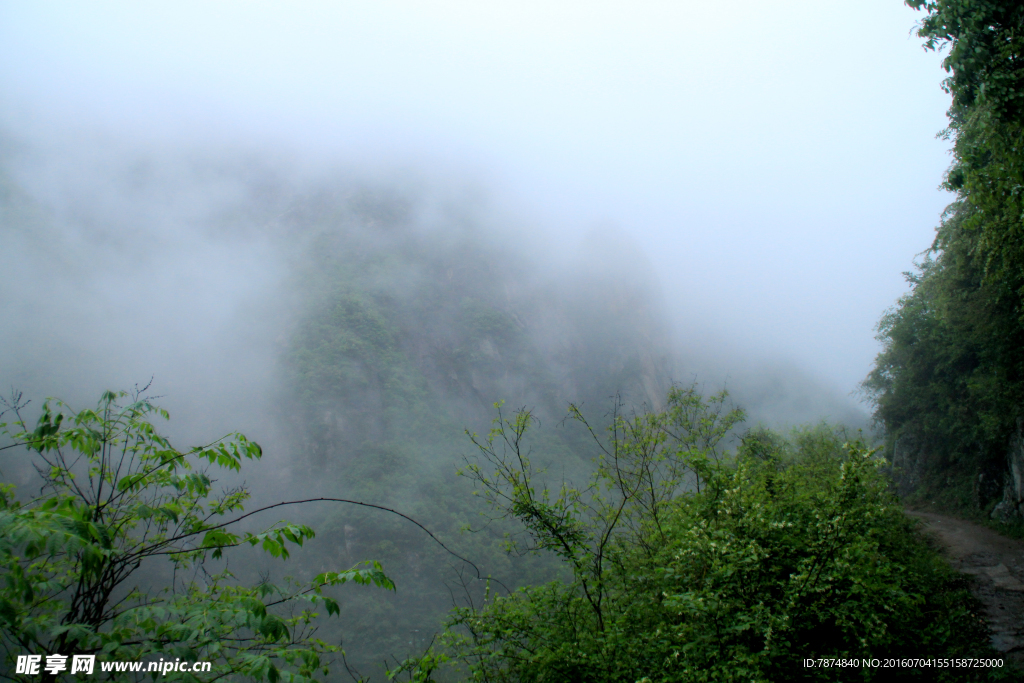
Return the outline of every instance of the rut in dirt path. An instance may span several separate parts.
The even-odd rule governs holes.
[[[922,521],[924,533],[934,537],[945,550],[947,557],[956,570],[977,577],[972,591],[983,605],[992,633],[991,640],[993,648],[1019,664],[1024,664],[1024,541],[1007,538],[988,528],[963,520],[935,513],[908,510],[906,514]]]

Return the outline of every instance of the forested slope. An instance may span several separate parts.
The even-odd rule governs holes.
[[[542,460],[562,477],[583,478],[591,467],[591,454],[578,429],[557,427],[570,401],[585,403],[599,419],[612,408],[615,393],[634,406],[662,403],[670,378],[668,344],[656,292],[644,287],[644,276],[625,258],[616,272],[542,273],[518,246],[492,242],[474,221],[447,214],[438,225],[425,224],[422,204],[389,192],[363,190],[324,194],[292,204],[285,228],[305,233],[313,255],[295,277],[305,300],[281,368],[291,397],[282,416],[291,427],[290,487],[325,495],[338,495],[393,506],[415,517],[489,573],[512,585],[555,577],[556,567],[546,558],[509,558],[502,548],[503,525],[484,525],[470,485],[454,475],[469,447],[463,430],[486,428],[498,400],[512,407],[530,405],[546,425]],[[365,510],[337,509],[311,521],[321,531],[310,561],[346,564],[364,556],[381,558],[402,588],[395,597],[363,593],[342,604],[343,623],[337,635],[353,634],[347,647],[351,666],[364,671],[384,653],[408,654],[425,645],[452,604],[451,589],[479,597],[483,588],[470,567],[458,566],[416,528]],[[477,534],[459,533],[464,526],[486,527]],[[468,571],[467,587],[455,587]]]
[[[669,321],[651,266],[616,230],[592,231],[577,254],[522,218],[508,218],[477,196],[393,173],[364,174],[295,167],[246,151],[138,151],[97,141],[45,151],[2,134],[0,141],[0,259],[11,275],[1,302],[9,336],[0,372],[47,395],[95,395],[94,377],[158,359],[171,382],[170,399],[203,418],[191,434],[254,427],[262,432],[177,450],[145,420],[161,411],[138,392],[102,394],[100,415],[62,405],[59,416],[23,421],[21,394],[3,408],[18,418],[1,446],[5,667],[31,652],[82,645],[104,657],[211,657],[219,667],[206,681],[237,674],[277,681],[278,668],[317,681],[329,655],[347,653],[330,680],[392,671],[414,680],[615,681],[866,679],[894,674],[860,662],[896,657],[918,662],[895,673],[907,680],[964,679],[954,662],[993,655],[964,580],[914,531],[875,451],[851,430],[825,424],[784,433],[757,426],[859,416],[855,409],[793,368],[719,355],[709,386],[706,363],[679,350],[705,333],[698,316]],[[909,0],[927,14],[919,32],[932,48],[947,46],[954,162],[944,182],[956,195],[906,294],[878,325],[884,349],[867,381],[901,492],[1019,522],[1024,498],[1024,189],[1024,10],[1007,2]],[[127,571],[143,587],[122,612],[106,610],[119,596],[88,589],[91,567]],[[139,435],[140,470],[121,479],[108,468],[108,452]],[[251,489],[254,510],[287,502],[290,522],[260,524],[241,509]],[[80,621],[55,575],[89,595],[100,618]],[[149,618],[150,595],[187,591],[174,617]],[[193,628],[213,595],[228,595],[221,620]],[[108,500],[128,497],[131,507],[113,524],[100,518]],[[283,611],[302,597],[338,619]],[[978,679],[1013,677],[1001,664],[968,672]],[[805,664],[813,657],[859,662],[837,669]],[[106,491],[109,499],[74,489],[76,476]],[[329,592],[347,582],[374,584],[383,590]],[[121,621],[147,637],[118,643]],[[85,460],[45,461],[58,447]],[[178,566],[191,568],[193,579],[175,587]],[[183,296],[195,282],[214,285],[200,296]],[[295,591],[274,593],[287,575],[297,579]],[[723,378],[747,416],[718,388]],[[205,463],[223,465],[218,482],[208,476]],[[151,527],[158,540],[137,554]]]
[[[569,402],[579,406],[600,432],[619,398],[623,410],[661,410],[671,382],[707,381],[710,393],[732,372],[729,388],[752,416],[775,424],[855,413],[843,399],[786,366],[735,372],[739,359],[716,357],[719,375],[708,373],[705,361],[680,352],[649,263],[613,228],[591,232],[581,246],[545,242],[542,230],[458,190],[395,178],[370,180],[346,173],[300,174],[258,157],[83,152],[96,166],[85,175],[30,147],[9,144],[0,185],[7,262],[27,279],[5,303],[14,331],[3,374],[33,397],[64,395],[77,405],[94,398],[96,375],[105,383],[139,366],[147,374],[116,380],[126,387],[156,371],[155,391],[169,394],[178,436],[186,442],[241,427],[265,446],[266,459],[247,481],[258,503],[323,496],[352,498],[392,507],[415,517],[452,548],[509,587],[564,577],[566,570],[550,557],[509,557],[503,535],[516,527],[483,519],[471,482],[454,474],[473,449],[463,430],[487,432],[497,400],[509,411],[528,406],[543,428],[535,431],[536,465],[549,467],[548,483],[587,481],[599,451],[578,423],[564,420]],[[481,598],[484,585],[473,568],[449,556],[412,524],[376,511],[318,504],[291,514],[318,532],[285,569],[255,556],[231,567],[247,583],[291,573],[303,580],[371,558],[380,560],[398,587],[397,593],[352,592],[338,598],[343,619],[325,623],[322,635],[333,643],[344,640],[350,666],[370,673],[384,657],[422,652],[456,598]],[[196,307],[186,330],[165,325],[184,283],[208,282],[227,291],[245,289],[248,281],[261,282],[231,317]],[[215,278],[177,271],[177,257],[205,249]],[[8,481],[31,485],[37,475],[10,451],[3,467]],[[696,341],[704,335],[701,319],[676,320],[678,335]],[[153,304],[166,290],[172,301]]]
[[[965,511],[983,512],[1009,522],[1020,522],[1024,497],[1024,428],[1021,396],[1024,389],[1024,88],[1024,9],[1018,3],[909,0],[907,4],[926,13],[918,31],[928,49],[949,50],[943,64],[949,76],[942,85],[952,96],[948,127],[942,134],[953,143],[953,161],[943,185],[957,197],[947,208],[934,240],[913,273],[906,274],[912,289],[882,318],[878,330],[884,348],[864,385],[876,400],[876,417],[886,430],[889,451],[903,493]]]

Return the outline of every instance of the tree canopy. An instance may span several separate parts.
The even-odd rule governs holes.
[[[329,656],[340,648],[316,638],[313,622],[319,611],[337,615],[339,603],[324,590],[350,582],[395,589],[379,564],[371,562],[346,570],[322,572],[309,582],[241,584],[219,559],[231,547],[254,546],[282,560],[315,534],[308,526],[281,521],[259,532],[233,530],[250,514],[243,511],[250,492],[242,485],[216,490],[211,468],[237,472],[245,461],[262,457],[260,446],[237,432],[204,446],[178,451],[150,420],[169,415],[139,394],[105,392],[96,408],[74,411],[60,401],[47,401],[34,429],[27,426],[21,415],[24,405],[17,394],[6,406],[14,421],[0,424],[0,432],[14,442],[6,448],[26,448],[34,454],[43,485],[39,494],[28,496],[11,485],[0,487],[0,637],[9,678],[17,680],[55,680],[70,675],[66,668],[17,673],[14,662],[18,655],[95,655],[97,674],[105,661],[210,661],[208,672],[165,671],[168,680],[213,681],[235,673],[257,680],[313,681],[328,672]],[[131,674],[119,673],[118,680],[131,679]]]
[[[1024,6],[990,0],[908,0],[907,4],[926,13],[917,30],[927,50],[949,50],[942,64],[949,75],[942,85],[952,96],[948,128],[941,134],[953,143],[953,159],[943,186],[957,196],[947,208],[933,242],[914,273],[906,274],[913,289],[882,317],[877,330],[884,347],[864,385],[876,399],[876,417],[885,428],[892,446],[900,439],[928,456],[922,467],[928,490],[961,507],[989,508],[1002,493],[1000,481],[1007,469],[1006,447],[1022,416],[1021,393],[1024,388],[1024,273],[1024,66]],[[979,474],[993,485],[976,487]]]

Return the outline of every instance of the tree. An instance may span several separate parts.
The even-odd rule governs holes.
[[[324,589],[352,582],[394,590],[394,585],[375,561],[343,571],[322,573],[307,583],[241,585],[226,568],[214,569],[225,550],[240,546],[256,546],[276,558],[288,559],[290,549],[315,536],[311,527],[281,521],[259,533],[231,531],[236,524],[258,511],[243,512],[250,493],[244,486],[215,491],[210,467],[239,472],[244,460],[259,460],[261,447],[237,432],[208,445],[180,451],[149,420],[169,415],[139,394],[105,392],[95,410],[74,411],[60,401],[47,400],[35,428],[30,430],[20,414],[25,405],[18,394],[4,405],[16,420],[0,424],[0,431],[14,443],[5,448],[24,447],[33,453],[44,485],[38,495],[21,499],[12,484],[0,487],[0,623],[8,680],[52,680],[70,675],[70,658],[63,665],[31,675],[17,672],[14,665],[17,655],[52,655],[94,655],[98,674],[108,662],[160,661],[167,680],[213,681],[235,673],[256,680],[310,681],[329,671],[326,657],[340,648],[316,639],[313,621],[320,609],[336,615],[339,605]],[[209,671],[179,671],[181,664],[168,671],[171,662],[193,663],[211,662]],[[143,574],[162,570],[169,574],[169,585],[158,587]],[[116,680],[146,677],[121,670]]]
[[[988,634],[961,579],[913,529],[881,468],[886,462],[842,430],[827,425],[796,431],[791,439],[762,428],[744,433],[734,454],[722,447],[743,414],[725,408],[725,393],[705,398],[692,387],[671,390],[665,411],[614,417],[607,438],[599,438],[595,474],[587,487],[546,483],[527,441],[534,422],[527,410],[499,417],[487,438],[471,436],[481,455],[465,469],[498,514],[520,523],[522,535],[511,539],[511,552],[555,552],[565,565],[564,579],[496,595],[454,610],[440,646],[401,667],[412,681],[426,681],[445,657],[468,670],[470,680],[491,682],[558,681],[643,683],[804,680],[1015,680],[1008,669],[935,669],[931,658],[986,657]],[[864,662],[885,657],[910,658],[906,668],[877,673]],[[820,658],[847,660],[845,667],[805,663]],[[587,424],[579,410],[571,407],[570,416]]]
[[[1020,397],[1024,382],[1024,204],[1024,5],[996,0],[906,0],[909,6],[926,12],[917,32],[929,50],[949,49],[942,65],[949,75],[942,85],[952,96],[948,127],[942,134],[953,141],[954,160],[945,178],[945,188],[957,196],[947,208],[934,240],[917,272],[907,275],[913,290],[881,319],[878,330],[883,349],[864,385],[876,402],[875,418],[885,427],[892,450],[901,438],[908,466],[923,478],[925,495],[959,508],[990,508],[1003,493],[1003,480],[1008,470],[1007,445],[1024,418]]]
[[[964,226],[974,247],[982,253],[987,283],[1004,286],[1017,298],[1024,296],[1024,278],[1020,272],[1024,259],[1024,195],[1020,189],[1024,180],[1024,24],[1024,6],[999,0],[908,0],[908,5],[927,12],[918,32],[928,50],[949,49],[942,65],[949,75],[943,82],[943,88],[953,96],[947,137],[953,137],[955,161],[948,175],[948,188],[959,193],[965,204],[956,210],[965,213]],[[1024,315],[1018,301],[1016,315]]]
[[[624,562],[627,556],[638,555],[651,560],[667,540],[666,520],[672,515],[673,499],[687,491],[703,492],[721,482],[715,473],[724,454],[721,442],[743,418],[743,411],[729,408],[725,391],[705,399],[694,386],[669,390],[666,411],[623,414],[616,404],[606,440],[592,428],[578,406],[570,405],[569,416],[588,431],[599,451],[593,476],[585,487],[562,481],[555,489],[543,480],[546,473],[534,464],[527,438],[535,418],[525,409],[507,419],[497,403],[498,415],[486,439],[470,433],[480,457],[467,463],[462,473],[474,480],[498,517],[518,521],[524,533],[509,540],[508,549],[511,553],[554,552],[568,568],[569,580],[533,587],[489,602],[484,609],[458,609],[449,627],[449,639],[461,658],[481,680],[617,680],[636,675],[635,660],[629,653],[636,644],[630,636],[644,625],[643,607],[648,601],[643,589],[638,595],[631,571]],[[451,637],[457,627],[466,630],[467,638]]]

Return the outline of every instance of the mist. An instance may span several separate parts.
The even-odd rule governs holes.
[[[35,404],[57,395],[79,409],[93,404],[101,391],[148,384],[173,416],[167,430],[184,446],[240,430],[263,445],[267,461],[247,479],[259,503],[296,494],[350,494],[422,515],[463,552],[498,557],[493,538],[458,541],[458,517],[476,510],[439,511],[439,499],[464,493],[453,473],[467,450],[462,429],[486,431],[497,401],[530,407],[546,426],[558,423],[571,401],[601,422],[616,399],[627,409],[659,408],[671,384],[696,382],[707,393],[726,388],[753,423],[782,428],[824,420],[865,428],[868,409],[854,393],[879,350],[873,325],[907,288],[900,275],[931,236],[947,197],[935,189],[948,162],[939,132],[948,100],[936,83],[940,56],[924,53],[911,33],[915,13],[891,0],[855,3],[650,3],[630,8],[610,3],[173,4],[169,5],[38,3],[0,6],[0,321],[0,386],[23,391]],[[403,632],[429,628],[447,599],[431,553],[407,528],[322,509],[295,514],[318,527],[315,564],[391,557],[423,595],[401,615]],[[564,474],[587,471],[577,432],[539,440]],[[526,559],[495,562],[513,584],[551,569]],[[357,597],[345,614],[372,632],[370,604]],[[32,475],[4,461],[14,479]]]
[[[906,289],[899,274],[929,237],[945,199],[934,189],[946,164],[944,144],[930,137],[942,127],[946,97],[933,83],[938,56],[925,54],[910,35],[915,14],[904,6],[879,0],[852,7],[798,1],[770,8],[749,2],[718,9],[695,5],[653,3],[628,14],[610,5],[440,5],[429,10],[397,3],[372,8],[222,4],[214,13],[186,3],[150,9],[109,4],[91,10],[58,4],[3,8],[4,128],[47,141],[115,132],[120,145],[294,151],[307,163],[348,166],[372,174],[412,169],[457,184],[471,177],[496,201],[530,220],[543,220],[565,247],[598,223],[613,223],[634,239],[658,273],[676,319],[696,308],[705,333],[727,341],[739,354],[786,358],[843,394],[862,380],[877,349],[871,329],[879,314]]]

